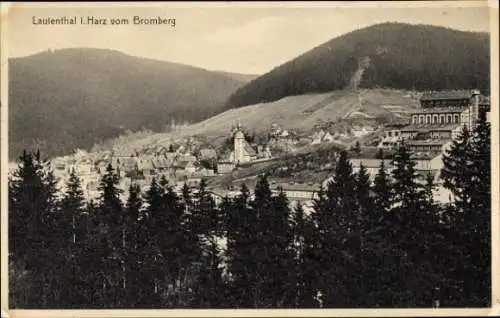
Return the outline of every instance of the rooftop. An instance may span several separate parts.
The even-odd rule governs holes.
[[[319,191],[321,186],[320,184],[312,183],[299,183],[292,182],[288,183],[277,183],[270,186],[274,190],[278,190],[281,188],[285,191],[298,191],[315,192]]]
[[[456,123],[454,124],[417,124],[409,125],[401,129],[401,131],[449,131],[454,129],[461,125]]]
[[[411,155],[411,159],[418,160],[430,160],[435,158],[441,155],[441,153],[437,152],[426,152],[424,153],[420,152],[416,152],[418,153],[414,153]]]
[[[448,91],[444,91],[424,92],[422,95],[420,99],[421,101],[432,100],[447,100],[470,99],[472,96],[472,90],[450,90]]]
[[[382,160],[381,159],[365,158],[351,158],[350,161],[352,165],[356,168],[360,167],[361,163],[365,168],[379,168]],[[385,159],[384,162],[385,166],[387,167],[391,166],[391,160],[389,159]]]
[[[407,140],[406,142],[408,145],[412,145],[416,146],[421,145],[423,146],[428,145],[443,145],[449,142],[449,140],[437,139],[430,139],[428,140]]]
[[[435,107],[431,108],[421,108],[414,110],[413,109],[410,113],[412,114],[435,113],[462,113],[465,109],[466,111],[467,107]]]
[[[256,151],[253,148],[249,143],[245,141],[244,144],[244,148],[247,153],[251,156],[255,156],[256,155]]]

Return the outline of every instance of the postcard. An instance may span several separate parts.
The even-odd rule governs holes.
[[[220,2],[2,3],[1,178],[2,244],[2,316],[10,317],[337,316],[457,316],[500,314],[499,230],[498,4],[493,1],[285,2]]]

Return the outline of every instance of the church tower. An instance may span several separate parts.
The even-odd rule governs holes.
[[[239,163],[243,162],[244,158],[244,144],[245,138],[241,128],[240,122],[238,119],[237,128],[237,129],[234,136],[234,161],[235,163]]]

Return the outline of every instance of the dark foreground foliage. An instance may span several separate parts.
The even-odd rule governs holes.
[[[115,171],[109,166],[100,183],[100,197],[94,202],[85,202],[79,179],[72,173],[65,192],[59,196],[53,175],[38,153],[24,152],[19,159],[19,166],[9,181],[9,267],[10,303],[12,308],[329,308],[352,307],[490,307],[491,238],[490,233],[490,127],[482,122],[473,132],[464,131],[444,157],[443,180],[453,194],[453,204],[443,206],[435,203],[432,198],[433,178],[419,180],[404,144],[393,157],[395,169],[389,174],[382,165],[372,184],[366,169],[354,172],[346,153],[341,151],[337,157],[332,181],[320,193],[310,214],[299,205],[291,205],[284,193],[272,193],[266,175],[261,176],[252,194],[243,184],[240,196],[216,203],[203,182],[195,192],[186,186],[178,195],[165,179],[154,180],[146,192],[133,185],[128,190],[128,200],[123,204]]]

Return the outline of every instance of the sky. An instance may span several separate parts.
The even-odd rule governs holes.
[[[333,38],[357,29],[384,22],[399,22],[415,24],[427,24],[443,26],[459,30],[489,32],[489,10],[484,1],[462,2],[379,3],[373,2],[364,2],[360,4],[323,2],[309,3],[296,2],[288,3],[264,3],[254,2],[249,4],[224,2],[197,4],[179,3],[123,3],[119,5],[101,4],[47,4],[43,5],[31,3],[25,4],[16,3],[3,18],[7,23],[7,51],[10,58],[30,55],[49,49],[57,49],[75,47],[89,47],[114,49],[130,55],[186,64],[207,69],[250,74],[262,74]],[[82,18],[89,16],[107,18],[108,25],[33,25],[33,18],[60,17],[64,16]],[[112,18],[126,18],[132,21],[133,16],[175,18],[176,25],[109,25]]]

